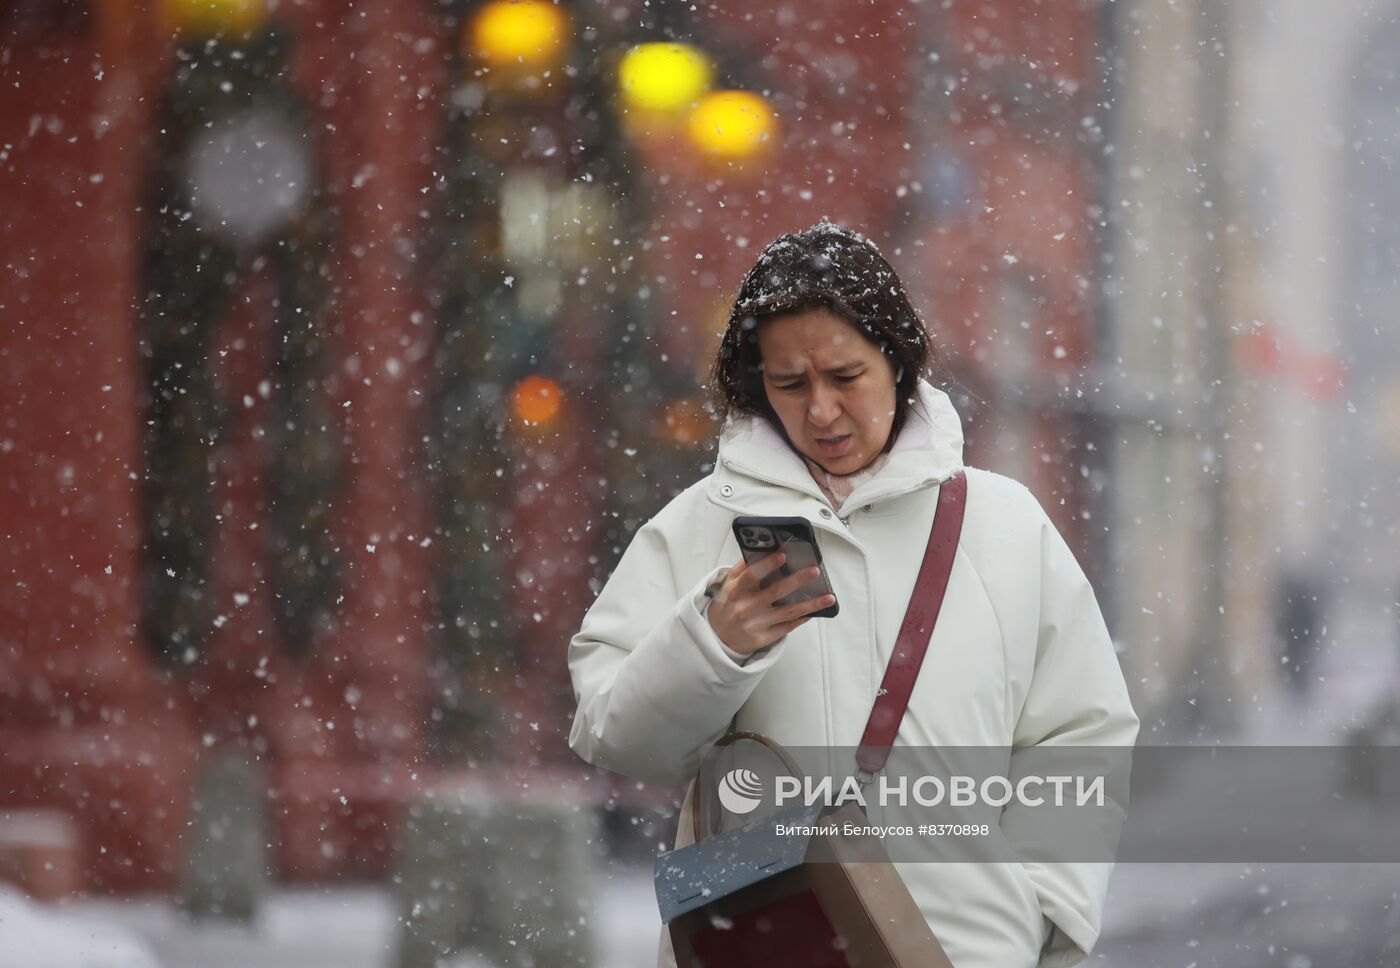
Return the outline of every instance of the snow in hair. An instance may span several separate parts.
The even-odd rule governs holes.
[[[895,288],[894,275],[876,245],[859,232],[838,225],[825,215],[818,222],[799,232],[784,234],[765,246],[743,283],[735,307],[736,313],[758,315],[786,305],[811,285],[804,276],[790,277],[793,256],[806,256],[805,268],[822,275],[821,289],[840,296],[839,302],[848,307],[876,296],[880,287]],[[852,266],[844,257],[853,249],[862,249],[871,258],[867,266]]]
[[[798,240],[809,240],[815,237],[826,239],[825,254],[829,257],[839,252],[837,239],[863,247],[883,261],[884,257],[876,245],[864,235],[854,230],[839,225],[824,214],[818,221],[806,229],[781,235],[766,246],[761,252],[755,268],[780,256],[785,255],[798,244]]]

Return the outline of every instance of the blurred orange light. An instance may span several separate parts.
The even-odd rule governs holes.
[[[715,420],[705,408],[703,401],[697,398],[681,398],[670,401],[667,405],[656,429],[657,434],[684,445],[694,445],[708,440],[715,430]]]
[[[776,118],[766,99],[759,95],[747,91],[729,90],[707,94],[699,101],[690,118],[689,133],[693,142],[712,157],[738,160],[755,154],[763,149],[776,130]]]
[[[567,17],[560,7],[545,0],[496,0],[483,6],[472,22],[467,40],[469,55],[478,58],[494,70],[509,74],[531,74],[555,68],[561,63],[569,22]]]
[[[549,423],[556,418],[562,406],[563,398],[562,388],[558,382],[546,376],[535,374],[526,377],[516,384],[512,394],[512,411],[517,419],[529,424],[540,425]]]

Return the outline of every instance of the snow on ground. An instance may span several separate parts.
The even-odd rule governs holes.
[[[91,900],[70,905],[64,910],[82,917],[95,930],[114,927],[144,940],[159,962],[131,962],[131,968],[252,968],[393,968],[397,929],[394,899],[386,887],[358,886],[323,889],[278,889],[272,892],[258,921],[248,927],[190,920],[165,899]],[[1104,920],[1105,937],[1159,924],[1189,924],[1219,899],[1241,891],[1241,865],[1153,865],[1121,865],[1114,873]],[[660,926],[648,867],[615,865],[600,882],[599,907],[594,920],[601,968],[652,968]],[[452,968],[490,968],[485,963],[464,958]],[[58,968],[58,963],[32,962],[34,968]]]
[[[212,919],[192,920],[165,897],[148,896],[123,899],[95,899],[76,902],[69,906],[94,921],[123,926],[141,937],[156,952],[161,968],[326,968],[386,968],[393,964],[395,909],[391,893],[379,886],[339,886],[328,889],[273,889],[254,923],[242,925]]]
[[[33,902],[22,891],[0,883],[0,968],[155,968],[160,964],[153,950],[123,924],[89,917],[79,907],[55,908]]]
[[[133,962],[130,968],[253,968],[393,968],[397,942],[396,904],[388,885],[273,889],[255,923],[239,926],[212,920],[192,921],[165,898],[149,897],[77,901],[60,909],[94,926],[118,928],[144,940],[159,961]],[[660,923],[651,883],[650,868],[628,866],[611,869],[600,881],[599,906],[594,921],[601,965],[610,968],[647,968],[654,964]],[[453,968],[488,968],[487,963],[464,956]],[[33,962],[33,968],[60,968],[56,963]],[[11,968],[11,964],[0,959],[0,968]],[[108,963],[93,963],[93,968],[106,968]],[[27,961],[14,968],[32,968]]]

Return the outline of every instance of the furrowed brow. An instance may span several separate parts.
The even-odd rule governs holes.
[[[860,368],[866,364],[860,361],[852,361],[827,368],[820,372],[829,374],[843,374]],[[782,373],[766,371],[769,378],[775,381],[791,380],[799,378],[805,375],[803,371],[792,373]]]

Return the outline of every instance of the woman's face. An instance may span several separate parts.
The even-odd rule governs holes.
[[[761,324],[758,335],[767,398],[797,450],[833,474],[849,474],[866,466],[882,452],[890,435],[896,407],[896,374],[884,355],[849,323],[829,310],[819,309],[779,316]]]

